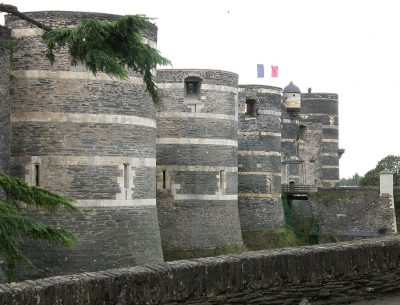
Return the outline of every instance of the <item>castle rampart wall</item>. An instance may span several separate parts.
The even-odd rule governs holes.
[[[57,54],[55,62],[52,66],[45,56],[46,49],[40,37],[41,31],[14,17],[7,17],[6,23],[16,41],[12,58],[11,107],[12,138],[11,145],[11,173],[24,179],[30,184],[69,196],[77,200],[78,206],[85,208],[86,218],[67,215],[54,217],[51,221],[56,225],[68,228],[81,239],[73,250],[45,250],[48,257],[55,257],[49,263],[43,261],[37,247],[29,245],[30,256],[38,272],[27,271],[35,276],[53,275],[53,266],[58,274],[83,270],[98,270],[111,265],[116,266],[163,261],[162,255],[155,196],[155,138],[156,126],[155,109],[140,76],[135,73],[130,73],[129,79],[123,81],[111,78],[103,73],[99,73],[95,76],[80,64],[71,67],[70,59],[65,50]],[[69,12],[36,12],[27,15],[52,26],[73,26],[81,18],[97,17],[106,20],[115,20],[118,16],[113,15]],[[152,32],[144,34],[149,40],[156,39],[156,28],[151,25]],[[115,238],[117,234],[122,238]]]
[[[70,305],[91,304],[227,304],[299,304],[304,298],[314,304],[348,304],[359,300],[398,293],[400,278],[399,273],[400,241],[397,236],[383,239],[355,241],[348,243],[342,243],[254,252],[153,265],[116,269],[99,272],[86,273],[70,276],[62,276],[12,284],[0,284],[0,304],[17,305],[36,304],[39,299],[41,305],[66,304]]]
[[[213,70],[158,70],[158,86],[161,92],[162,102],[157,111],[157,202],[163,246],[167,249],[209,249],[231,245],[241,245],[242,241],[239,222],[237,202],[237,86],[238,77],[235,73]]]

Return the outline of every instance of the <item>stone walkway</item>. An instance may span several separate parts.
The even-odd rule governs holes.
[[[391,297],[387,297],[383,299],[373,300],[363,301],[350,304],[352,305],[399,305],[400,303],[400,296],[395,296]]]

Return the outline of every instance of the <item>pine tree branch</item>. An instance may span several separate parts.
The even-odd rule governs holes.
[[[38,27],[47,32],[48,30],[49,32],[52,28],[39,22],[38,21],[33,19],[18,11],[17,7],[11,5],[0,3],[0,12],[3,12],[11,14],[20,18]]]

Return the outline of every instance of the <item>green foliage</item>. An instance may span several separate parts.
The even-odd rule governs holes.
[[[152,71],[159,65],[166,65],[171,64],[169,60],[161,56],[159,52],[145,43],[141,34],[149,29],[150,23],[150,19],[141,15],[125,16],[113,22],[106,22],[95,19],[91,19],[81,20],[75,28],[59,28],[50,30],[43,35],[44,41],[48,48],[47,56],[52,63],[55,61],[54,51],[57,51],[66,46],[72,59],[72,64],[75,65],[79,62],[84,63],[89,70],[95,74],[100,71],[106,73],[112,77],[116,77],[122,79],[128,78],[128,68],[132,69],[142,75],[147,90],[155,103],[159,103],[160,99]]]
[[[13,279],[13,268],[18,264],[30,264],[29,260],[25,257],[21,250],[21,241],[27,237],[38,240],[45,240],[57,244],[61,244],[70,247],[77,238],[68,231],[35,221],[27,217],[21,213],[21,204],[24,203],[27,208],[32,207],[40,210],[54,212],[62,208],[72,212],[80,212],[74,205],[72,200],[66,197],[58,195],[36,187],[30,187],[22,180],[18,178],[8,176],[0,170],[0,187],[3,192],[5,199],[0,200],[0,256],[4,258],[6,265],[6,271],[8,274],[9,280]]]
[[[3,48],[11,50],[14,45],[16,44],[16,40],[14,39],[1,39],[0,42],[0,48]]]
[[[252,251],[261,250],[272,249],[286,247],[290,247],[299,245],[296,237],[294,233],[291,229],[287,228],[277,228],[273,229],[258,230],[250,231],[246,231],[242,232],[243,240],[244,243],[247,248]]]
[[[360,182],[360,181],[363,177],[361,176],[357,173],[356,172],[353,176],[347,179],[346,178],[342,178],[340,181],[340,186],[358,186]]]
[[[317,244],[318,240],[320,224],[320,220],[313,217],[307,221],[304,220],[300,221],[295,220],[293,214],[293,209],[292,200],[286,196],[282,196],[282,201],[284,213],[286,227],[295,235],[298,245],[304,245]],[[327,202],[331,202],[331,192],[318,192],[313,195],[319,198],[324,198]]]
[[[394,174],[394,185],[399,186],[400,184],[400,156],[388,155],[388,156],[379,161],[374,169],[368,171],[365,175],[361,180],[359,184],[361,186],[379,186],[379,173],[385,169],[391,170]]]

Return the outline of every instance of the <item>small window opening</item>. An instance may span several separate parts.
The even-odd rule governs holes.
[[[219,187],[221,191],[225,189],[225,172],[224,170],[220,170],[219,175]]]
[[[129,188],[129,166],[128,168],[129,164],[128,163],[124,163],[124,188]]]
[[[257,108],[256,110],[257,103],[256,105],[256,100],[252,99],[247,99],[246,102],[246,114],[250,116],[255,117],[257,113]]]
[[[39,187],[40,185],[40,173],[39,164],[35,164],[34,167],[34,180],[35,186]]]
[[[166,189],[166,170],[163,170],[162,173],[162,183],[163,181],[162,188],[165,189]]]
[[[305,138],[306,130],[306,126],[304,125],[300,125],[299,128],[298,135],[298,139],[304,140]]]
[[[198,105],[194,104],[194,113],[198,112],[197,111],[197,106]]]
[[[185,85],[185,97],[187,98],[198,99],[200,98],[201,86],[201,79],[196,77],[189,77],[184,80]]]

